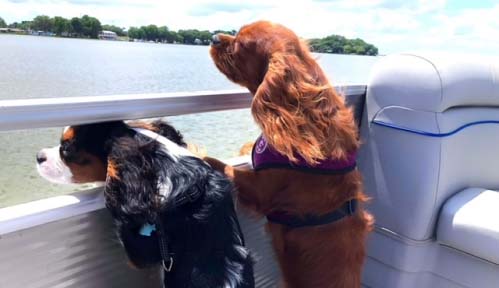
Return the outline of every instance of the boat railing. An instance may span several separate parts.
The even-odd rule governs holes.
[[[171,116],[238,109],[249,108],[251,104],[252,94],[242,90],[231,90],[233,91],[195,92],[183,92],[148,94],[107,95],[101,96],[44,98],[8,100],[0,100],[0,132],[29,129],[55,127],[119,120],[129,120]],[[37,201],[31,202],[0,209],[0,234],[6,232],[6,226],[10,227],[7,231],[12,231],[14,227],[1,222],[11,220],[30,215],[30,210],[37,213],[56,208],[62,208],[66,202],[72,206],[75,201],[63,196],[57,196]],[[354,105],[359,101],[363,101],[366,89],[366,85],[347,85],[335,87],[345,96],[348,102],[357,107],[363,105]],[[247,162],[248,157],[239,157],[225,160],[238,166]],[[26,224],[17,228],[26,228],[29,222],[21,221]],[[363,111],[356,111],[357,115]],[[82,193],[75,193],[76,197]],[[32,222],[39,224],[39,220]],[[88,196],[82,198],[89,200]],[[58,216],[64,216],[58,213]]]
[[[69,280],[78,287],[116,287],[116,281],[123,281],[123,287],[145,287],[143,283],[158,283],[157,271],[153,273],[153,277],[142,272],[134,272],[126,267],[124,255],[116,240],[111,219],[106,211],[101,187],[68,195],[57,196],[0,209],[0,250],[9,252],[0,258],[0,274],[10,276],[0,279],[0,287],[20,287],[20,283],[30,281],[48,283],[54,283],[46,287],[52,287]],[[101,122],[105,121],[142,119],[236,109],[250,108],[252,96],[247,92],[239,91],[193,92],[102,96],[7,100],[0,101],[0,132]],[[272,252],[262,227],[262,222],[252,220],[240,214],[243,229],[248,239],[248,245],[256,254],[265,256],[257,262],[255,269],[258,287],[275,287],[278,271],[270,256]],[[336,87],[346,98],[347,102],[362,108],[366,90],[366,85],[349,85]],[[247,165],[248,158],[227,159],[231,165]],[[8,264],[12,259],[16,259],[18,266]],[[358,120],[362,112],[361,108],[355,112]],[[26,277],[25,270],[33,271]],[[88,282],[89,277],[93,278],[92,283]]]
[[[251,104],[251,95],[247,92],[240,90],[231,91],[201,92],[183,92],[148,94],[140,94],[76,97],[6,100],[0,101],[0,131],[4,131],[50,127],[59,127],[69,125],[82,124],[116,120],[149,118],[170,116],[245,108],[249,108]],[[346,96],[365,94],[366,85],[349,85],[336,87]]]

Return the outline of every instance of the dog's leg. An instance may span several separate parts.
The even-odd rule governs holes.
[[[286,181],[282,181],[283,174],[270,171],[263,173],[249,169],[236,168],[213,158],[205,157],[204,160],[210,164],[215,169],[225,174],[230,179],[233,181],[238,191],[237,199],[245,207],[261,215],[265,215],[270,211],[272,194],[277,191],[281,191],[285,187],[279,187],[282,183],[286,183]]]

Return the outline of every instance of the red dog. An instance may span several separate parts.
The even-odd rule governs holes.
[[[238,198],[241,204],[268,218],[267,228],[272,236],[273,244],[283,275],[283,284],[287,287],[360,287],[362,265],[364,261],[366,236],[372,227],[372,217],[361,208],[367,197],[362,192],[361,174],[355,169],[355,155],[359,147],[358,134],[351,109],[346,107],[343,99],[334,89],[304,43],[290,30],[280,25],[261,21],[243,27],[235,37],[221,34],[214,36],[211,55],[218,69],[231,80],[248,88],[253,95],[252,115],[263,131],[253,150],[253,170],[236,169],[212,158],[206,159],[212,166],[228,175],[235,183],[239,191]]]

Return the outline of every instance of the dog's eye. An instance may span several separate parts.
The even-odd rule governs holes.
[[[76,150],[74,146],[72,145],[61,145],[60,150],[61,158],[67,158],[71,157],[71,155],[75,153]]]

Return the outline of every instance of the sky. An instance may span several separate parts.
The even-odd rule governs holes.
[[[165,25],[174,30],[187,29],[214,30],[218,29],[237,30],[243,25],[261,19],[269,20],[286,25],[303,38],[318,38],[333,34],[338,34],[350,38],[360,38],[378,47],[381,54],[421,51],[433,51],[499,55],[499,0],[295,0],[252,0],[248,1],[230,0],[215,1],[207,0],[178,0],[172,1],[136,0],[0,0],[0,15],[7,23],[31,19],[38,15],[61,16],[69,18],[86,14],[96,17],[104,24],[110,24],[125,27],[153,24],[160,26]]]

